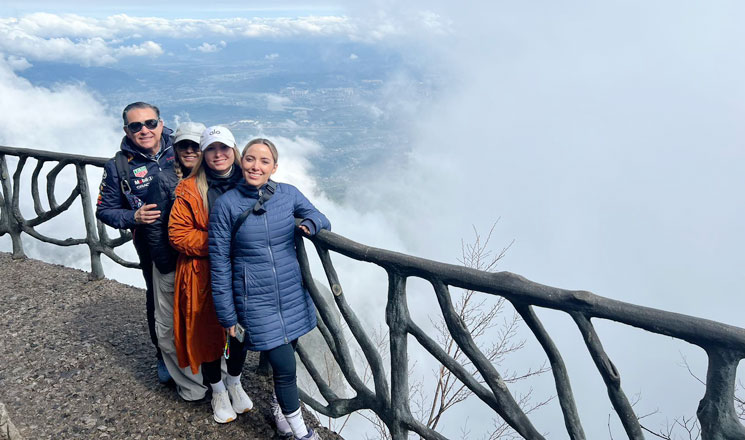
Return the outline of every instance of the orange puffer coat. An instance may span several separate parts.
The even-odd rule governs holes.
[[[201,363],[219,359],[222,355],[225,342],[225,331],[218,322],[213,301],[210,278],[210,267],[208,255],[208,212],[205,210],[203,200],[198,191],[195,178],[188,178],[179,183],[175,191],[176,198],[170,214],[168,235],[171,244],[180,254],[177,261],[174,291],[174,339],[177,352],[179,366],[183,368],[189,365],[196,375]]]

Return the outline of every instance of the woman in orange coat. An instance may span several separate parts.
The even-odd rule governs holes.
[[[220,363],[226,340],[225,331],[217,320],[211,289],[208,250],[208,225],[209,211],[218,197],[242,181],[240,158],[232,133],[225,127],[213,126],[203,132],[200,139],[201,156],[188,178],[179,183],[175,191],[176,198],[170,214],[168,235],[172,246],[179,252],[176,268],[174,294],[174,338],[179,366],[183,368],[189,366],[196,375],[201,367],[203,377],[210,383],[213,393],[212,399],[213,419],[219,423],[226,423],[236,419],[236,414],[249,411],[254,405],[241,386],[240,377],[246,354],[242,343],[230,336],[230,355],[226,360],[228,372],[226,383],[222,382]]]

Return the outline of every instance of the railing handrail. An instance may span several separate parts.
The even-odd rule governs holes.
[[[48,161],[53,161],[78,162],[87,165],[91,165],[99,167],[103,167],[110,158],[95,157],[76,154],[65,153],[33,149],[4,146],[0,145],[0,154],[3,154],[20,157],[31,157]]]
[[[502,296],[513,302],[528,304],[567,312],[576,311],[593,317],[607,319],[644,329],[651,332],[679,338],[698,346],[713,345],[745,353],[745,329],[708,319],[634,304],[608,298],[583,290],[568,290],[541,284],[507,271],[486,272],[462,266],[445,263],[361,244],[333,232],[322,230],[315,237],[329,249],[351,258],[374,263],[383,267],[393,265],[402,276],[416,276],[426,279],[437,278],[448,285]],[[645,322],[642,318],[646,318],[651,322]]]

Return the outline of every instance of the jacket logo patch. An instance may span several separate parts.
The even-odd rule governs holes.
[[[154,176],[151,176],[140,179],[135,179],[134,182],[135,185],[142,185],[142,184],[150,182],[152,179],[153,181]]]
[[[133,173],[135,177],[141,178],[147,175],[148,171],[146,166],[142,166],[133,170]]]

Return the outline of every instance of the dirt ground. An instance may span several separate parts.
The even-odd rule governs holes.
[[[255,404],[255,410],[224,426],[213,422],[209,400],[191,404],[180,399],[173,388],[159,384],[156,375],[154,350],[149,340],[145,317],[145,295],[143,290],[109,280],[89,281],[86,272],[29,259],[16,261],[6,253],[0,253],[0,356],[0,401],[6,405],[10,418],[25,439],[70,439],[89,438],[136,439],[277,439],[269,405],[271,394],[271,379],[255,373],[259,357],[250,351],[242,377],[243,385]],[[320,427],[318,431],[323,439],[341,439],[339,435]],[[307,424],[318,428],[318,421],[305,411]]]

